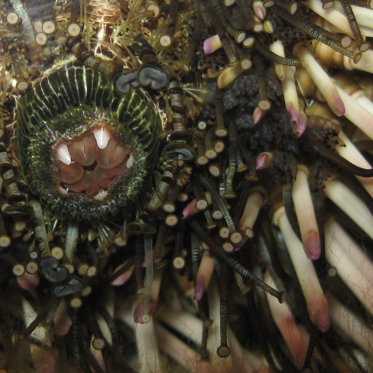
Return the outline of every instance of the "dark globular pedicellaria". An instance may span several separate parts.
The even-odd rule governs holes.
[[[373,352],[372,234],[373,228],[372,177],[373,99],[371,72],[373,11],[367,1],[297,1],[195,0],[159,1],[89,0],[35,1],[6,0],[0,4],[0,209],[0,372],[110,372],[368,372],[372,366]]]

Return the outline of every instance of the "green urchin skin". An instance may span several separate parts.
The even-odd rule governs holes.
[[[58,216],[82,220],[106,218],[110,215],[114,215],[125,206],[136,202],[154,168],[160,144],[158,137],[161,130],[161,119],[147,99],[140,91],[132,90],[124,96],[116,92],[110,79],[102,73],[85,67],[67,66],[46,77],[34,87],[20,100],[16,130],[16,142],[18,154],[21,163],[22,173],[32,192]],[[104,117],[117,133],[121,140],[132,148],[136,155],[134,164],[129,173],[112,184],[106,198],[100,201],[84,195],[62,194],[58,189],[59,184],[58,173],[52,150],[59,141],[71,139],[80,135],[91,128],[96,118]]]

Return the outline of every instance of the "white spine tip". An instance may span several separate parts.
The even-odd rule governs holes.
[[[51,21],[46,21],[48,22],[44,22],[42,26],[42,30],[47,34],[51,34],[55,32],[56,28],[55,24]]]
[[[167,47],[171,45],[171,37],[168,35],[163,35],[160,39],[160,45],[164,47]]]
[[[144,314],[143,316],[142,314],[141,321],[141,322],[145,324],[149,323],[151,318],[150,315],[146,314]]]
[[[42,46],[46,44],[47,42],[47,37],[45,33],[43,32],[41,32],[37,34],[35,38],[37,44]]]
[[[68,34],[73,37],[74,37],[78,36],[81,32],[81,29],[79,25],[75,23],[71,23],[68,27]]]
[[[8,23],[12,25],[16,24],[18,22],[19,18],[17,14],[13,12],[9,13],[8,12],[7,19],[6,17]]]

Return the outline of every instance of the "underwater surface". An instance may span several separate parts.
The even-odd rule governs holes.
[[[114,373],[346,372],[370,372],[373,368],[373,168],[373,45],[373,12],[371,0],[161,0],[0,0],[0,373]]]

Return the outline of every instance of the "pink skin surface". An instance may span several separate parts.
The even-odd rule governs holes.
[[[287,112],[289,113],[292,121],[297,122],[299,121],[299,113],[296,109],[293,103],[291,102],[287,104],[286,107]]]
[[[185,219],[193,215],[198,211],[196,207],[196,200],[194,199],[184,208],[183,213],[183,219]]]
[[[263,117],[264,117],[265,113],[266,112],[258,108],[257,107],[254,111],[253,116],[253,122],[255,126]]]
[[[307,350],[307,346],[304,342],[297,326],[294,321],[293,317],[291,316],[282,320],[277,324],[293,356],[297,363],[298,368],[302,367],[305,359]]]
[[[242,239],[239,243],[234,245],[234,250],[235,252],[239,250],[246,242],[248,239],[248,237],[243,232]],[[244,231],[247,227],[243,226],[245,227],[241,230]]]
[[[239,230],[242,231],[243,231],[248,227],[246,225],[242,224],[239,225]]]
[[[318,232],[314,230],[310,230],[305,236],[303,239],[303,244],[304,250],[307,256],[310,260],[316,260],[320,257],[321,253],[321,248],[320,237]]]
[[[332,92],[330,97],[329,100],[327,100],[330,107],[337,116],[340,117],[344,115],[345,113],[345,108],[343,103],[340,97],[336,91],[334,92]]]
[[[256,6],[258,7],[255,7],[255,15],[262,21],[266,20],[265,19],[265,13],[261,7],[260,6]]]
[[[213,51],[211,49],[211,42],[210,38],[209,38],[205,40],[203,46],[204,54],[207,55],[212,53]]]
[[[142,319],[144,308],[144,304],[143,297],[140,297],[140,298],[135,308],[134,313],[134,321],[137,323],[142,323]],[[156,308],[157,304],[157,303],[151,300],[149,300],[149,315],[152,316]]]
[[[95,350],[92,346],[91,351],[98,363],[101,368],[105,373],[106,371],[106,367],[102,352],[99,350]]]
[[[126,283],[131,276],[133,272],[133,270],[128,270],[116,278],[111,284],[111,285],[116,286],[120,286]]]
[[[256,169],[259,170],[265,168],[266,163],[267,165],[268,155],[266,154],[260,154],[256,159]]]
[[[71,326],[73,324],[71,319],[67,312],[62,312],[61,314],[54,318],[54,323],[53,321],[54,327],[54,331],[58,336],[62,336],[66,335],[69,331]]]
[[[195,294],[193,299],[196,301],[200,301],[201,300],[206,289],[205,288],[205,276],[201,275],[198,275],[196,281]]]
[[[295,132],[298,138],[299,137],[303,134],[307,126],[307,122],[305,114],[301,114],[297,123],[295,127]]]
[[[38,286],[39,282],[40,279],[38,274],[30,274],[26,272],[21,276],[17,277],[17,282],[22,289],[29,291],[33,290]]]
[[[287,112],[290,114],[293,129],[297,137],[299,137],[302,135],[306,128],[307,123],[305,114],[300,114],[296,109],[293,104],[294,103],[288,103],[286,107]]]
[[[323,293],[319,294],[315,294],[308,300],[307,305],[309,315],[312,322],[317,326],[320,331],[325,332],[330,328],[330,320],[328,312],[328,304],[326,299]]]

